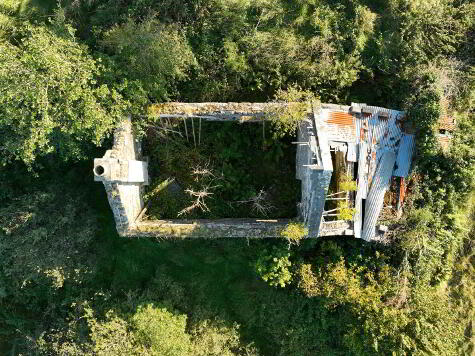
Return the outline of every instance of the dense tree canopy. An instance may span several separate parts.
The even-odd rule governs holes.
[[[22,22],[11,28],[7,37],[0,40],[0,58],[2,65],[0,72],[0,80],[2,91],[0,107],[0,120],[2,148],[2,164],[14,160],[21,160],[30,166],[37,157],[54,151],[66,158],[81,158],[81,141],[91,142],[98,145],[109,132],[126,107],[119,94],[105,85],[98,84],[101,67],[88,53],[86,48],[78,43],[74,37],[74,31],[70,26],[52,24],[48,27],[29,24]]]

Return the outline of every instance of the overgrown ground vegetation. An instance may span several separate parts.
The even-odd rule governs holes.
[[[300,186],[295,178],[295,145],[291,144],[293,137],[288,135],[281,139],[274,138],[269,124],[257,123],[216,123],[194,120],[188,119],[186,123],[182,120],[176,121],[155,120],[155,124],[150,126],[144,142],[144,155],[148,156],[150,173],[153,179],[146,195],[149,207],[147,215],[154,218],[201,218],[284,217],[291,218],[297,215],[296,210]],[[196,202],[198,194],[203,194],[198,206]]]
[[[64,1],[4,0],[0,5],[0,257],[0,354],[97,355],[147,354],[156,355],[471,355],[474,351],[474,192],[475,162],[474,71],[475,5],[469,1],[410,1],[394,0],[316,1],[218,0],[190,1],[126,0]],[[111,130],[122,115],[132,114],[142,128],[147,104],[169,100],[194,101],[268,101],[281,90],[293,96],[298,85],[300,93],[310,93],[324,102],[360,102],[405,110],[417,137],[417,154],[408,184],[410,193],[402,219],[392,222],[388,245],[369,244],[343,237],[301,242],[297,226],[279,241],[157,241],[118,238],[102,186],[92,184],[91,161],[109,147]],[[441,150],[436,141],[437,121],[442,114],[457,117],[457,128],[448,151]],[[235,168],[228,175],[239,182],[238,199],[248,195],[246,181]],[[187,156],[199,154],[192,143],[182,147]],[[224,129],[210,132],[210,136],[227,135]],[[214,165],[227,160],[218,156]]]

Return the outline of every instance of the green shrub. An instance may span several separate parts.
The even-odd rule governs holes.
[[[186,332],[186,315],[175,315],[163,308],[157,307],[152,304],[148,304],[139,307],[131,319],[131,321],[135,329],[134,334],[138,342],[142,345],[147,347],[151,355],[162,356],[185,356],[190,354],[191,348],[190,336]]]
[[[99,145],[107,134],[111,132],[115,123],[127,108],[127,104],[116,91],[98,83],[102,70],[100,63],[92,58],[85,47],[77,42],[74,36],[74,30],[69,26],[58,24],[48,27],[22,23],[16,27],[12,40],[0,39],[0,62],[3,64],[0,69],[0,137],[2,144],[1,166],[16,159],[31,166],[37,157],[44,156],[53,152],[59,154],[64,160],[84,158],[85,145],[92,143]]]
[[[348,175],[349,174],[344,174],[340,175],[339,187],[341,191],[355,191],[358,189],[357,182],[351,179],[353,178]]]
[[[357,209],[349,207],[349,202],[346,200],[341,200],[337,202],[337,206],[339,210],[337,212],[337,216],[339,220],[352,220],[354,215]]]
[[[308,229],[301,223],[289,223],[286,227],[286,228],[281,231],[281,237],[287,240],[289,244],[289,245],[296,244],[298,245],[301,240],[308,234]]]
[[[286,135],[294,135],[296,132],[300,123],[308,116],[312,109],[312,105],[319,101],[317,97],[311,92],[307,90],[303,90],[297,85],[292,85],[286,90],[278,90],[274,98],[274,102],[278,104],[287,104],[271,106],[266,115],[274,126],[274,134],[278,137],[282,137]]]
[[[129,18],[127,22],[113,27],[105,32],[101,42],[105,49],[112,54],[114,62],[114,74],[116,81],[121,81],[124,75],[130,81],[136,81],[138,89],[134,93],[130,93],[131,96],[144,95],[156,102],[166,100],[173,92],[175,81],[187,78],[187,69],[193,61],[193,55],[178,27],[161,23],[153,17],[138,23]],[[144,88],[142,94],[140,89]]]
[[[291,283],[292,278],[292,274],[289,269],[291,265],[290,259],[290,252],[284,249],[280,248],[274,246],[270,254],[265,248],[262,252],[255,265],[255,268],[258,275],[271,286],[282,288]]]

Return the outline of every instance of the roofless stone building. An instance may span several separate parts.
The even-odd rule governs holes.
[[[368,241],[380,239],[386,228],[378,224],[386,193],[392,184],[397,187],[397,207],[401,206],[405,190],[404,179],[409,173],[416,138],[404,127],[404,112],[356,103],[349,106],[329,104],[313,104],[307,116],[300,124],[296,141],[296,177],[301,183],[301,196],[298,205],[298,218],[308,229],[308,237],[339,235],[351,235]],[[113,147],[101,158],[94,159],[94,181],[103,181],[119,234],[123,236],[146,236],[182,238],[191,237],[215,238],[236,237],[265,238],[278,237],[290,219],[226,219],[206,220],[202,219],[142,220],[145,209],[143,199],[144,186],[149,182],[147,161],[142,156],[140,144],[134,137],[130,120],[123,121],[115,133]],[[156,105],[150,109],[153,116],[178,120],[192,118],[215,121],[261,122],[267,119],[272,106],[291,105],[271,103],[169,103]],[[352,210],[352,218],[345,220],[335,220],[335,209],[325,210],[326,201],[347,201]],[[356,181],[356,187],[351,191],[338,191],[339,179],[343,174]],[[335,193],[328,193],[331,184],[337,188]]]

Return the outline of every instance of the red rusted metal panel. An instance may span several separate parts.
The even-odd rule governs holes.
[[[329,114],[329,118],[326,122],[331,124],[335,124],[345,126],[353,126],[354,124],[354,117],[348,113],[342,112],[330,112]]]
[[[400,179],[399,194],[399,205],[401,206],[403,204],[405,196],[405,180],[402,176]]]

